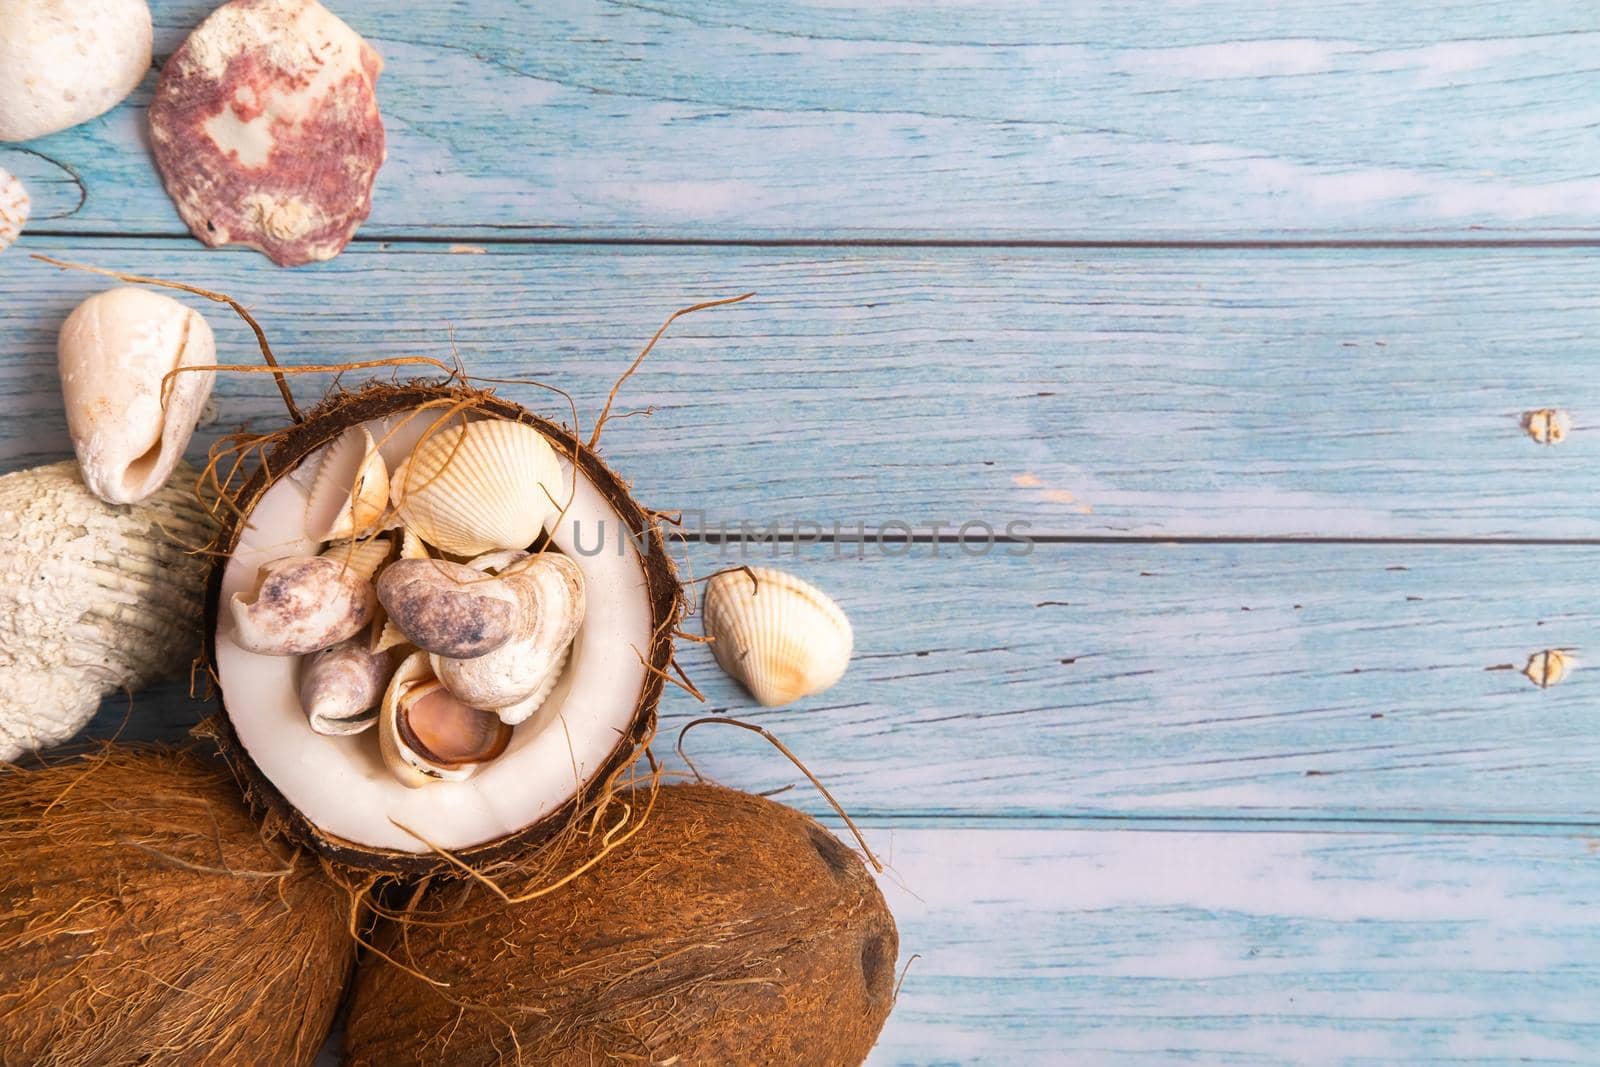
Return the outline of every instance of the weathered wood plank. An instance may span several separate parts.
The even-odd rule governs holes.
[[[681,662],[709,699],[704,706],[673,689],[663,706],[661,749],[674,767],[677,732],[696,715],[731,713],[774,730],[858,813],[903,816],[1263,817],[1600,823],[1599,758],[1592,712],[1600,676],[1581,665],[1600,642],[1600,613],[1591,594],[1600,548],[1118,544],[1037,546],[1031,555],[961,556],[955,546],[918,546],[906,558],[836,556],[832,545],[792,551],[685,548],[687,572],[700,576],[737,562],[778,565],[806,576],[837,597],[856,625],[855,661],[839,686],[792,709],[760,709],[722,674],[703,645],[683,644]],[[757,736],[725,727],[703,725],[687,735],[686,748],[704,774],[761,791],[801,781],[797,771]],[[173,687],[139,697],[130,718],[123,698],[109,700],[96,732],[175,737],[204,711]],[[1566,647],[1579,664],[1561,683],[1542,691],[1519,673],[1531,652]],[[802,789],[792,802],[816,812],[825,805]]]
[[[419,354],[449,359],[452,337],[471,372],[488,377],[531,377],[572,391],[588,426],[612,383],[668,312],[690,301],[755,289],[758,299],[680,321],[621,395],[626,409],[654,408],[654,417],[613,423],[604,450],[654,507],[688,509],[692,529],[800,520],[871,529],[894,523],[953,533],[962,521],[1029,522],[1031,535],[1573,537],[1600,536],[1600,436],[1586,428],[1600,410],[1593,338],[1600,335],[1600,260],[1582,250],[1252,252],[651,249],[496,247],[487,255],[450,254],[433,246],[364,247],[319,270],[277,273],[244,256],[193,257],[184,243],[27,240],[0,259],[0,389],[7,397],[0,463],[6,469],[68,454],[54,359],[54,334],[73,303],[105,282],[27,259],[28,248],[222,288],[256,308],[285,362],[301,364]],[[267,378],[232,375],[218,386],[220,418],[196,446],[242,423],[279,425],[283,410]],[[1549,404],[1570,410],[1577,429],[1562,445],[1541,449],[1520,428],[1520,413]],[[227,361],[258,363],[252,335],[222,307],[207,306]],[[529,386],[501,390],[560,418],[566,402]],[[327,377],[295,379],[301,396],[316,397]]]
[[[1044,829],[994,830],[937,827],[868,830],[873,846],[892,852],[894,872],[884,884],[901,929],[902,961],[917,952],[873,1064],[1207,1063],[1212,1064],[1589,1063],[1600,1040],[1600,1003],[1591,992],[1600,976],[1592,918],[1600,897],[1600,865],[1594,839],[1187,832],[1094,832]]]
[[[1591,915],[1600,898],[1600,863],[1593,838],[1187,831],[1083,831],[1045,824],[1006,829],[868,822],[868,840],[893,866],[880,880],[900,930],[902,967],[915,955],[870,1065],[1159,1064],[1591,1063],[1600,1032],[1600,1008],[1591,992],[1600,974]],[[318,1066],[336,1067],[343,1034],[335,1034]]]
[[[1422,5],[1234,0],[1218,5],[946,2],[761,4],[754,0],[645,4],[578,0],[533,6],[502,0],[416,6],[349,0],[335,6],[387,59],[380,93],[392,144],[367,237],[444,233],[598,236],[1135,239],[1511,234],[1592,236],[1599,202],[1592,57],[1600,29],[1591,6],[1573,1],[1505,6],[1458,0]],[[143,123],[154,73],[128,106],[84,128],[31,144],[42,158],[0,145],[0,165],[35,179],[42,225],[59,230],[183,233],[150,165]],[[214,0],[155,2],[160,56],[171,52]]]

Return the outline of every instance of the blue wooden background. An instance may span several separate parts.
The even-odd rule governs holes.
[[[873,1063],[1600,1062],[1600,679],[1583,661],[1600,643],[1600,350],[1599,15],[1588,2],[1221,0],[1209,4],[878,0],[343,3],[334,5],[387,59],[379,94],[391,140],[371,222],[336,262],[288,273],[249,251],[208,252],[188,237],[154,176],[143,120],[154,74],[128,104],[84,128],[0,152],[35,194],[35,223],[0,263],[0,470],[68,455],[52,348],[59,321],[98,282],[27,259],[32,250],[224,289],[257,310],[283,359],[302,363],[458,351],[473,374],[535,377],[568,388],[591,420],[612,380],[671,309],[754,288],[758,299],[681,321],[623,395],[651,415],[613,423],[604,450],[654,508],[687,509],[683,559],[696,572],[773,557],[835,593],[857,624],[857,658],[840,686],[793,709],[755,710],[698,647],[684,656],[709,705],[671,694],[665,725],[724,709],[770,726],[828,780],[886,858],[904,958],[918,953]],[[777,789],[797,776],[756,738],[707,728],[689,739],[703,770],[745,789]],[[799,520],[917,532],[903,556],[832,543],[722,544],[721,531]],[[241,375],[218,383],[218,420],[196,440],[282,418],[271,386]],[[127,734],[174,738],[205,711],[174,686],[139,695]],[[934,537],[970,520],[1025,523],[1034,543],[972,557]],[[156,2],[158,64],[208,9],[207,0]],[[1566,648],[1577,669],[1546,690],[1517,673],[1532,653]],[[1524,411],[1565,408],[1575,432],[1543,448],[1521,429]],[[255,360],[247,330],[207,306],[225,360]],[[545,393],[504,391],[559,418]],[[821,814],[818,797],[796,788],[785,799]]]

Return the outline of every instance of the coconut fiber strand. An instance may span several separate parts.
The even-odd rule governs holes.
[[[348,932],[349,897],[323,880],[316,862],[285,847],[263,842],[231,776],[193,755],[165,750],[110,747],[94,755],[38,769],[0,769],[0,1063],[66,1065],[171,1064],[195,1065],[310,1064],[327,1034],[354,955]]]
[[[898,934],[876,884],[859,857],[813,819],[775,802],[713,785],[662,786],[643,828],[561,888],[522,903],[508,903],[475,881],[436,884],[399,918],[380,925],[377,944],[394,962],[372,955],[360,963],[349,1021],[347,1057],[353,1065],[454,1064],[590,1065],[595,1063],[838,1065],[859,1064],[875,1040],[892,1003]],[[520,887],[501,870],[496,881],[513,896]],[[636,814],[649,802],[637,792],[630,798]]]

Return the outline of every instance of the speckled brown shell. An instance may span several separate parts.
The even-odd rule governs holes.
[[[611,754],[568,803],[518,833],[453,853],[461,860],[478,867],[522,855],[567,825],[574,812],[593,798],[600,785],[633,760],[654,732],[657,708],[673,650],[673,633],[684,608],[681,590],[658,523],[630,496],[628,484],[585,446],[577,451],[579,467],[633,531],[648,531],[635,542],[647,547],[642,557],[655,634],[646,659],[651,668],[638,698],[629,730],[619,735]],[[403,385],[373,384],[357,392],[339,392],[328,398],[270,449],[234,499],[239,511],[218,533],[218,554],[210,577],[206,605],[206,655],[213,664],[222,574],[251,512],[274,482],[352,425],[410,410],[431,401],[472,401],[475,410],[487,416],[517,421],[543,431],[561,455],[571,455],[574,438],[568,430],[492,394],[444,384],[421,382]],[[227,696],[221,693],[222,711],[201,729],[212,734],[252,801],[268,820],[268,830],[308,845],[338,867],[405,877],[429,874],[449,867],[438,857],[370,848],[324,833],[289,803],[256,765],[235,734],[227,716]]]
[[[859,857],[813,819],[776,802],[714,785],[663,786],[642,829],[564,887],[519,904],[507,904],[480,886],[449,883],[431,887],[405,919],[380,923],[373,940],[390,958],[442,984],[434,987],[374,954],[360,962],[348,1017],[345,1063],[357,1067],[439,1064],[479,1067],[515,1062],[562,1067],[609,1063],[838,1067],[860,1063],[873,1045],[893,1003],[899,937],[884,898]],[[497,871],[499,883],[516,891],[517,875]]]
[[[314,0],[232,0],[208,16],[164,66],[149,111],[153,152],[169,193],[189,229],[207,245],[243,244],[259,249],[282,267],[331,259],[342,250],[371,211],[371,190],[385,155],[385,136],[374,89],[383,61],[358,35]]]

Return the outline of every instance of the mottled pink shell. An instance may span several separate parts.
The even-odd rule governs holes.
[[[244,244],[258,249],[284,267],[331,259],[343,249],[370,212],[372,186],[385,156],[385,136],[374,89],[383,61],[354,31],[314,0],[232,0],[216,10],[189,37],[163,68],[149,112],[155,158],[179,213],[195,235],[209,245]]]

